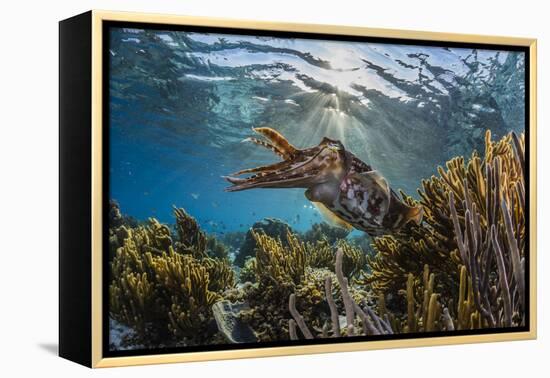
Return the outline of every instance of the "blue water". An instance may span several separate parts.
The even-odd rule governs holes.
[[[266,217],[280,218],[302,232],[321,219],[321,214],[304,198],[303,189],[260,189],[230,193],[222,191],[229,184],[220,177],[242,169],[279,161],[270,151],[242,141],[253,134],[251,127],[270,126],[284,134],[297,147],[316,146],[324,136],[341,140],[347,148],[386,177],[392,187],[414,195],[422,180],[434,174],[437,166],[456,155],[469,155],[474,148],[482,151],[485,130],[490,129],[497,138],[510,131],[523,132],[525,125],[524,53],[518,52],[345,42],[113,28],[110,37],[110,197],[119,201],[122,212],[143,220],[152,217],[172,224],[172,205],[183,207],[198,220],[205,231],[217,233],[248,229],[253,223]]]

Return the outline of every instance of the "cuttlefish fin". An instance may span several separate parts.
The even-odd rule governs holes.
[[[391,206],[390,212],[394,214],[393,217],[394,220],[392,226],[395,229],[400,228],[411,221],[418,225],[420,225],[422,221],[424,211],[421,205],[414,206],[410,206],[402,202],[399,198],[396,193],[392,191]]]
[[[354,227],[348,223],[329,210],[326,206],[319,202],[312,202],[316,207],[327,222],[332,225],[338,227],[351,231]]]
[[[281,154],[284,159],[287,159],[295,155],[297,151],[297,148],[290,144],[284,136],[275,130],[271,128],[267,127],[260,127],[258,128],[253,128],[253,132],[254,131],[268,139],[277,151]]]

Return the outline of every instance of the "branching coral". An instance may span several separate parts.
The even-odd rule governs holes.
[[[176,223],[175,227],[178,239],[175,244],[176,251],[181,253],[190,254],[196,257],[201,258],[207,256],[206,250],[207,246],[207,238],[204,232],[200,228],[196,220],[183,209],[174,207],[174,212],[176,219]]]
[[[334,269],[336,256],[334,248],[330,246],[326,240],[322,240],[312,243],[302,241],[294,234],[288,231],[286,235],[286,241],[284,245],[281,240],[270,237],[264,233],[252,231],[257,244],[256,257],[256,268],[259,276],[265,276],[278,281],[291,281],[295,284],[299,283],[304,274],[306,267]],[[343,271],[345,276],[349,278],[358,276],[366,266],[367,259],[363,251],[358,247],[344,240],[338,240],[337,245],[343,252]]]
[[[338,309],[334,296],[333,298],[332,279],[330,276],[325,278],[325,297],[327,301],[330,313],[330,318],[332,334],[330,334],[328,327],[323,327],[322,332],[316,337],[339,337],[343,335],[352,336],[359,334],[370,335],[391,334],[393,331],[387,319],[383,319],[379,316],[362,300],[361,306],[353,299],[350,290],[348,280],[344,275],[342,271],[344,255],[343,251],[340,247],[336,254],[335,269],[338,282],[344,307],[344,311],[346,320],[345,329],[341,329]],[[304,318],[296,307],[296,294],[290,294],[288,302],[289,312],[292,317],[288,322],[289,336],[291,340],[298,340],[297,326],[303,335],[306,339],[311,339],[316,338],[309,328]]]
[[[152,259],[152,252],[144,252],[141,243],[144,239],[135,237],[136,231],[143,231],[142,229],[136,230],[128,229],[128,236],[125,240],[123,246],[118,249],[111,263],[111,271],[109,291],[109,315],[119,322],[131,327],[135,330],[139,340],[128,340],[128,342],[137,342],[147,345],[154,344],[156,339],[160,339],[167,330],[153,331],[154,325],[168,310],[165,304],[159,301],[159,291],[154,283],[155,273],[151,265]],[[147,339],[145,335],[152,335]]]
[[[335,254],[334,250],[327,240],[322,239],[315,242],[306,242],[302,244],[306,250],[307,265],[313,268],[325,268],[329,269],[333,268],[334,264]]]
[[[230,263],[227,259],[211,258],[205,258],[200,260],[201,265],[205,267],[209,277],[209,290],[216,292],[222,292],[235,286],[236,281],[235,274]]]
[[[400,293],[406,297],[407,309],[405,316],[402,317],[400,325],[399,320],[395,315],[391,314],[391,323],[402,332],[408,333],[429,332],[454,329],[455,320],[451,316],[447,307],[441,301],[441,295],[435,291],[435,274],[430,272],[430,267],[425,265],[421,280],[416,279],[413,274],[409,274],[407,278],[406,290],[401,290]]]
[[[275,239],[262,232],[251,231],[257,243],[256,256],[256,271],[260,284],[266,283],[269,287],[271,285],[292,284],[296,285],[300,283],[305,271],[307,265],[306,254],[306,247],[295,235],[288,231],[286,236],[289,247],[285,248],[280,239]]]
[[[127,249],[121,249],[114,262],[112,270],[114,278],[111,282],[109,289],[110,311],[111,315],[117,320],[131,327],[137,332],[142,335],[146,333],[150,323],[157,318],[156,297],[156,291],[154,286],[149,280],[150,275],[142,269],[138,269],[138,266],[142,266],[142,260],[136,257],[134,251]]]
[[[256,282],[256,258],[254,257],[250,257],[245,261],[244,265],[241,269],[239,275],[239,281],[242,283],[249,282],[253,283]]]
[[[257,282],[245,297],[251,309],[241,314],[243,320],[253,328],[261,341],[279,340],[288,337],[288,323],[289,311],[287,299],[291,293],[295,293],[297,305],[301,310],[304,316],[316,330],[325,326],[325,320],[322,315],[326,306],[323,302],[324,281],[328,277],[333,277],[334,273],[325,268],[331,265],[334,270],[335,253],[325,240],[314,244],[301,241],[296,234],[288,231],[285,236],[285,243],[278,238],[271,237],[260,231],[253,231],[253,235],[256,241],[256,257],[247,261],[243,274],[249,274],[252,268],[255,274],[253,281]],[[346,249],[346,274],[350,274],[356,270],[358,258],[357,249],[345,243],[341,243]]]
[[[486,182],[485,191],[471,191],[467,180],[463,181],[464,194],[462,204],[464,219],[459,218],[455,201],[455,195],[451,192],[449,196],[449,204],[454,231],[460,257],[470,277],[475,305],[484,319],[479,324],[486,324],[490,327],[520,325],[524,323],[525,284],[524,265],[525,221],[524,206],[525,202],[524,177],[524,141],[513,134],[511,134],[495,145],[489,142],[491,137],[487,134],[486,171]]]
[[[155,218],[149,218],[148,222],[143,225],[136,225],[134,228],[124,225],[117,226],[109,229],[110,258],[112,259],[116,253],[117,249],[123,246],[126,239],[131,238],[142,253],[149,252],[156,254],[160,254],[167,251],[172,244],[172,240],[170,230],[168,226],[160,224]]]
[[[344,276],[350,278],[355,277],[360,275],[366,267],[367,259],[365,254],[362,249],[344,240],[339,240],[336,246],[341,249],[343,253],[343,259],[342,268]],[[334,257],[332,261],[333,267],[336,262],[335,259],[335,254],[333,254]]]
[[[151,265],[155,272],[157,281],[162,284],[165,296],[170,298],[170,310],[167,315],[169,320],[168,327],[171,332],[182,340],[204,337],[211,306],[222,297],[210,290],[210,280],[207,268],[192,256],[179,254],[171,250],[170,253],[152,259]]]
[[[247,258],[255,256],[255,252],[257,247],[256,239],[253,234],[253,232],[258,233],[258,232],[263,233],[275,239],[279,239],[282,243],[284,247],[288,247],[286,236],[288,232],[294,233],[293,232],[289,225],[279,219],[271,218],[264,218],[264,219],[253,224],[246,234],[244,240],[237,253],[235,259],[235,265],[242,266]]]
[[[524,137],[511,133],[497,142],[492,142],[490,132],[486,132],[484,160],[475,151],[466,165],[462,156],[447,162],[447,170],[439,168],[439,176],[423,181],[423,190],[419,191],[421,204],[424,209],[424,222],[421,226],[412,225],[399,234],[375,239],[373,245],[377,255],[368,261],[373,273],[366,275],[364,282],[372,287],[378,293],[391,293],[406,285],[410,272],[417,281],[425,265],[429,265],[438,277],[439,293],[456,301],[460,291],[458,272],[462,272],[460,265],[465,266],[476,310],[481,314],[478,323],[481,327],[508,326],[523,324],[525,299],[524,278],[525,218]],[[404,196],[407,202],[413,202],[412,198]]]
[[[394,293],[405,286],[409,273],[413,273],[415,277],[420,277],[425,265],[432,266],[435,272],[439,275],[442,286],[441,290],[445,295],[457,291],[456,270],[456,264],[460,262],[453,258],[454,247],[446,241],[444,236],[427,224],[421,226],[411,225],[407,228],[408,233],[404,231],[397,235],[387,235],[374,239],[373,246],[376,253],[374,256],[367,256],[368,262],[371,272],[364,276],[363,282],[371,287],[378,293]],[[450,228],[445,232],[449,233]]]
[[[332,226],[325,222],[317,223],[312,225],[311,229],[304,233],[302,239],[307,242],[314,243],[325,240],[331,245],[337,241],[341,239],[345,239],[350,232],[350,230],[346,229],[340,227]]]
[[[211,257],[223,259],[228,259],[229,255],[228,248],[214,236],[207,236],[206,251],[208,256]]]
[[[212,320],[212,305],[222,298],[221,293],[235,285],[234,273],[228,260],[203,256],[206,239],[192,218],[180,209],[176,209],[175,213],[179,222],[179,238],[184,242],[173,243],[169,228],[150,218],[148,225],[135,228],[119,228],[116,234],[123,238],[122,245],[117,248],[111,263],[109,306],[110,316],[117,321],[135,329],[135,339],[128,342],[151,346],[166,345],[190,345],[203,343],[212,336],[210,324]],[[176,243],[182,250],[178,253],[174,248]],[[185,235],[184,230],[194,235]]]

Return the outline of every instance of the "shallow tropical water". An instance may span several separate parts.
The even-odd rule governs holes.
[[[173,223],[172,206],[184,207],[207,232],[221,235],[231,231],[245,231],[255,222],[266,217],[280,218],[301,232],[322,219],[320,214],[304,196],[303,189],[260,189],[231,193],[223,192],[228,183],[220,177],[242,169],[278,161],[269,150],[242,141],[253,134],[251,127],[269,126],[284,134],[297,148],[317,145],[324,136],[342,141],[346,148],[379,171],[393,187],[414,195],[422,180],[435,173],[437,167],[453,156],[470,154],[472,150],[482,148],[485,129],[491,129],[495,140],[511,130],[524,131],[524,54],[519,52],[346,42],[128,29],[114,28],[110,38],[110,197],[118,201],[123,212],[143,220],[153,216],[166,223]]]

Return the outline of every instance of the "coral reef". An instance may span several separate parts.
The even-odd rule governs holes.
[[[345,240],[347,240],[352,244],[363,250],[364,254],[367,255],[373,255],[374,253],[372,246],[373,238],[369,235],[366,233],[362,233],[364,234],[350,236]]]
[[[170,298],[168,316],[169,321],[168,328],[173,335],[187,344],[201,341],[196,339],[203,337],[207,333],[208,321],[210,317],[209,313],[212,305],[221,298],[217,293],[211,290],[210,278],[206,267],[200,261],[189,255],[182,255],[171,250],[169,254],[164,254],[158,257],[154,257],[150,263],[156,275],[157,282],[161,283],[165,296]]]
[[[292,231],[289,225],[279,219],[271,218],[266,218],[261,221],[254,223],[246,234],[244,242],[236,255],[234,263],[238,266],[242,266],[247,258],[255,255],[256,244],[256,240],[253,235],[253,231],[257,232],[262,231],[267,235],[282,240],[286,247],[286,235],[288,231]]]
[[[203,343],[214,335],[210,325],[212,318],[211,306],[222,298],[221,294],[235,285],[234,273],[228,259],[206,257],[206,239],[194,220],[181,209],[174,209],[177,220],[178,239],[173,242],[169,227],[152,218],[147,225],[130,228],[123,226],[113,229],[112,233],[122,240],[112,259],[109,290],[109,305],[110,317],[119,323],[132,328],[131,338],[122,342],[128,345],[140,344],[145,346],[174,345],[193,345]]]
[[[259,283],[267,288],[273,286],[274,282],[277,287],[296,285],[300,283],[305,271],[307,265],[306,254],[307,253],[305,244],[298,239],[296,235],[287,230],[286,237],[286,242],[288,246],[285,248],[282,241],[269,236],[264,232],[258,232],[251,230],[252,234],[257,243],[256,256],[256,272]]]
[[[409,224],[393,234],[377,237],[346,238],[347,234],[320,223],[304,234],[297,234],[281,221],[269,218],[257,223],[246,233],[236,233],[223,242],[201,230],[197,221],[183,209],[174,208],[175,224],[171,227],[152,218],[140,223],[122,215],[117,202],[111,201],[109,216],[109,316],[114,329],[111,344],[115,349],[201,345],[323,338],[434,332],[520,326],[526,323],[525,252],[526,239],[525,178],[525,143],[523,135],[510,134],[495,142],[487,131],[483,158],[475,151],[468,160],[458,156],[438,170],[438,175],[423,181],[418,200],[401,193],[404,202],[411,206],[421,205],[425,214],[422,224]],[[241,260],[232,265],[229,250],[245,239],[237,258]]]
[[[219,241],[216,237],[209,235],[207,237],[206,248],[206,252],[208,256],[216,258],[225,259],[229,259],[229,251],[227,246],[223,242]]]
[[[134,218],[130,216],[122,214],[120,210],[120,205],[115,200],[109,200],[109,211],[108,215],[110,227],[118,227],[122,226],[131,227],[137,227],[139,222]]]
[[[305,253],[307,261],[307,265],[313,268],[329,268],[333,267],[333,262],[335,257],[333,247],[329,244],[327,240],[322,239],[314,242],[303,242],[302,245],[304,249],[306,249]]]
[[[368,263],[373,272],[364,275],[364,283],[380,294],[395,292],[406,285],[410,272],[416,281],[420,280],[425,265],[429,265],[438,278],[438,291],[446,298],[458,300],[463,265],[466,269],[467,281],[471,283],[474,303],[482,318],[481,326],[486,327],[519,325],[524,323],[524,274],[525,218],[524,137],[510,133],[497,142],[492,142],[489,130],[485,139],[485,156],[483,160],[475,151],[467,163],[460,156],[447,162],[447,169],[438,168],[439,177],[434,176],[422,182],[423,189],[419,192],[425,216],[424,223],[418,226],[412,225],[398,234],[376,238],[372,244],[377,254]],[[403,195],[406,202],[413,203],[412,198]]]
[[[366,267],[367,262],[367,258],[365,254],[362,249],[350,243],[345,240],[338,240],[337,247],[341,249],[343,254],[343,259],[342,266],[343,274],[347,277],[352,278],[361,275]],[[336,262],[335,257],[332,261],[333,267]]]
[[[352,278],[360,275],[366,267],[367,259],[363,251],[359,248],[342,239],[337,241],[334,248],[324,239],[314,243],[302,241],[297,235],[289,231],[285,236],[286,244],[281,240],[269,236],[262,232],[251,231],[257,243],[255,266],[259,277],[266,277],[270,280],[281,282],[291,281],[295,284],[299,283],[304,274],[306,267],[334,269],[337,247],[343,250],[343,266],[344,276]]]
[[[335,268],[337,281],[339,286],[344,309],[345,325],[343,328],[340,319],[339,310],[335,300],[332,285],[333,279],[329,276],[325,278],[324,290],[330,313],[330,326],[327,320],[322,328],[314,334],[309,328],[305,319],[296,307],[296,294],[290,294],[288,301],[289,312],[293,318],[288,321],[289,337],[292,340],[298,340],[297,326],[304,338],[311,339],[318,337],[326,338],[330,337],[353,336],[361,334],[368,335],[393,334],[393,331],[387,319],[383,319],[374,312],[363,299],[360,304],[351,296],[348,279],[344,276],[343,269],[344,252],[340,247],[336,252]]]
[[[287,320],[290,315],[287,300],[290,294],[295,294],[297,305],[314,328],[321,329],[325,322],[323,315],[326,311],[323,295],[326,277],[334,277],[334,273],[327,268],[334,270],[335,250],[324,240],[314,243],[304,242],[295,234],[288,230],[284,240],[272,237],[261,231],[251,231],[257,245],[255,258],[249,258],[241,272],[241,281],[250,283],[245,295],[233,292],[229,300],[233,303],[245,300],[251,309],[240,312],[240,320],[249,325],[254,330],[260,341],[270,341],[288,338],[288,325]],[[357,274],[366,261],[358,249],[342,240],[338,242],[342,246],[345,274],[351,278],[352,274]],[[352,289],[353,295],[360,296],[356,289]]]
[[[256,282],[256,258],[254,257],[249,257],[245,262],[239,273],[239,281],[242,283],[249,282],[253,283]]]
[[[289,338],[298,339],[298,328],[304,338],[380,334],[385,325],[394,333],[413,333],[516,326],[525,325],[525,216],[524,137],[511,133],[497,142],[491,141],[491,134],[487,131],[485,156],[482,160],[475,151],[467,164],[460,156],[447,163],[447,170],[439,168],[439,176],[424,181],[419,203],[424,207],[425,221],[420,225],[410,225],[396,234],[379,237],[372,242],[377,255],[367,258],[371,272],[362,274],[355,282],[368,290],[361,301],[347,293],[351,286],[341,273],[345,255],[343,246],[337,251],[336,272],[341,288],[347,327],[342,327],[338,308],[335,303],[329,277],[326,282],[325,299],[330,311],[332,333],[327,332],[327,326],[312,332],[301,311],[297,311],[295,294],[289,295]],[[413,206],[416,201],[402,193],[405,202]],[[382,328],[372,327],[378,321]],[[376,305],[372,309],[366,302]]]
[[[330,315],[317,313],[306,317],[296,307],[296,294],[291,294],[288,301],[289,311],[292,318],[288,321],[289,337],[293,340],[299,339],[297,328],[305,339],[317,338],[379,335],[399,333],[413,333],[447,331],[458,329],[474,329],[483,327],[482,317],[476,309],[471,281],[467,279],[466,269],[463,265],[460,270],[460,291],[456,309],[446,307],[441,301],[441,295],[435,291],[435,276],[426,264],[420,282],[410,273],[407,278],[406,289],[400,290],[399,294],[404,297],[406,305],[406,312],[401,314],[393,313],[386,308],[384,296],[370,299],[368,293],[354,292],[343,272],[344,253],[340,248],[337,252],[335,265],[336,277],[343,305],[337,304],[336,295],[333,289],[333,277],[329,276],[325,277],[325,285],[324,296]],[[369,305],[369,300],[375,305]]]
[[[174,207],[174,212],[176,220],[175,230],[177,234],[177,240],[175,244],[175,248],[178,253],[190,254],[198,258],[206,257],[207,239],[206,235],[200,228],[196,220],[183,209]]]
[[[214,304],[212,308],[218,329],[230,343],[250,343],[257,342],[257,339],[251,327],[241,319],[239,315],[241,311],[249,308],[245,302],[240,302],[232,303],[227,300],[222,300]]]
[[[205,258],[200,260],[201,264],[204,266],[207,271],[210,281],[209,286],[209,290],[217,292],[221,292],[230,288],[234,287],[236,283],[235,273],[228,259],[210,258]]]
[[[229,247],[231,251],[235,251],[239,250],[242,246],[245,240],[246,236],[247,233],[242,231],[232,231],[230,232],[226,232],[225,234],[221,235],[220,241],[225,245]]]
[[[406,289],[399,292],[406,297],[407,309],[406,315],[399,319],[393,314],[389,315],[390,321],[394,328],[405,333],[430,332],[443,330],[449,328],[454,328],[453,321],[450,316],[447,308],[440,303],[440,294],[435,292],[435,274],[431,273],[428,265],[425,265],[421,281],[416,280],[412,273],[408,275],[407,280]]]
[[[326,240],[328,244],[333,245],[337,240],[346,238],[351,231],[340,227],[332,226],[326,222],[322,222],[320,223],[316,223],[312,225],[311,229],[307,231],[303,234],[302,239],[307,242],[314,243],[320,241]]]

